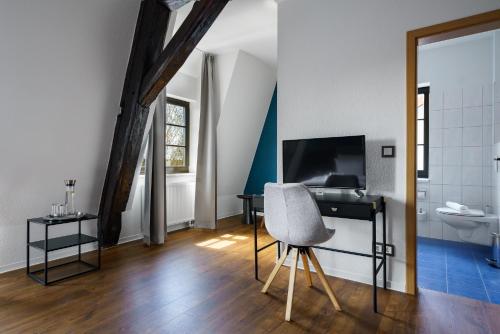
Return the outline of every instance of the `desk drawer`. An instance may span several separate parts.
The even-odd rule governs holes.
[[[369,205],[343,204],[344,203],[327,203],[317,202],[318,206],[322,215],[323,216],[336,217],[358,219],[371,219],[371,215],[372,207]]]

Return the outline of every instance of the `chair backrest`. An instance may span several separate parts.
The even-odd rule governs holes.
[[[326,241],[331,237],[326,228],[317,205],[312,195],[304,184],[291,183],[279,185],[275,183],[266,183],[264,191],[264,210],[266,227],[271,236],[276,239],[291,245],[302,246],[311,246]]]

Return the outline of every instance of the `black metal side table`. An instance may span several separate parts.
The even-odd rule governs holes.
[[[100,226],[98,216],[91,214],[85,214],[77,217],[71,217],[60,219],[47,220],[45,217],[31,218],[27,220],[27,242],[26,246],[27,258],[27,275],[36,281],[44,285],[50,284],[58,281],[100,269],[101,259],[101,249]],[[48,267],[48,253],[54,251],[75,246],[78,246],[78,259],[76,260]],[[78,222],[78,233],[54,238],[49,238],[49,226]],[[81,245],[87,244],[97,242],[98,246],[97,260],[97,264],[92,264],[82,260],[81,251]],[[80,265],[84,268],[74,273],[68,274],[53,280],[49,281],[48,276],[49,269],[59,268],[77,263]],[[30,264],[30,247],[36,248],[44,252],[44,265],[43,269],[31,271]],[[30,241],[30,226],[32,222],[44,226],[45,232],[45,239],[37,241]],[[82,221],[89,221],[96,220],[97,224],[97,237],[91,236],[81,233],[81,225]],[[43,278],[37,274],[43,273]]]

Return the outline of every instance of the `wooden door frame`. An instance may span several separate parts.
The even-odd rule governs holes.
[[[405,208],[406,214],[406,292],[413,295],[417,293],[416,276],[417,278],[416,257],[416,238],[417,234],[416,225],[417,220],[416,215],[416,181],[417,177],[416,156],[416,109],[417,87],[417,49],[418,45],[454,38],[484,31],[492,30],[500,20],[500,9],[423,28],[407,32],[407,43],[406,54],[407,68],[406,72],[407,100],[407,145],[406,149],[407,153],[406,182],[406,203]]]

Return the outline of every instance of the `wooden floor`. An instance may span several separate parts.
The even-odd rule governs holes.
[[[330,282],[340,301],[344,311],[336,313],[322,289],[318,277],[313,273],[314,288],[307,288],[302,271],[298,272],[291,323],[284,322],[288,272],[287,268],[281,270],[267,295],[259,293],[263,283],[253,280],[253,260],[251,227],[240,224],[239,218],[222,220],[217,231],[188,230],[170,234],[166,246],[147,248],[137,241],[103,251],[103,270],[61,282],[46,288],[27,278],[23,270],[0,275],[0,333],[264,333],[373,333],[377,332],[412,333],[500,333],[500,307],[471,300],[430,291],[422,291],[418,298],[395,292],[380,290],[379,315],[371,312],[371,286],[331,277]],[[264,280],[273,267],[275,248],[261,252],[261,272]],[[203,242],[214,238],[227,241],[217,243]],[[265,232],[261,230],[262,238],[266,238]]]

